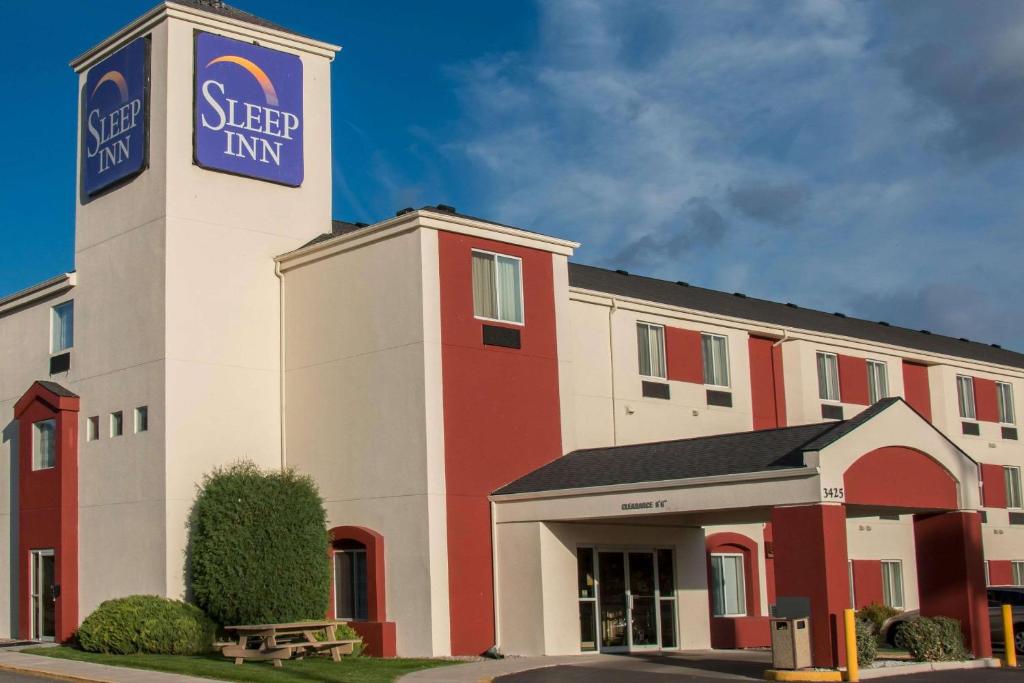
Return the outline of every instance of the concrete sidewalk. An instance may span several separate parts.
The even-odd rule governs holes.
[[[103,665],[27,654],[10,650],[0,650],[0,671],[10,671],[26,674],[71,681],[93,681],[115,683],[209,683],[209,679],[198,678],[168,673]]]
[[[569,655],[565,656],[512,657],[500,660],[484,660],[420,671],[407,674],[399,679],[399,683],[486,683],[497,677],[530,670],[561,665],[593,663],[609,656],[607,655]]]

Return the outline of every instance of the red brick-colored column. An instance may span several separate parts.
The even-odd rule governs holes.
[[[959,620],[969,649],[978,657],[990,657],[992,650],[985,580],[980,516],[974,511],[952,511],[938,514],[919,514],[914,516],[914,529],[921,614],[925,616],[947,616]]]
[[[774,508],[772,514],[776,592],[778,597],[809,597],[811,607],[811,645],[813,665],[819,667],[835,667],[845,664],[843,610],[849,606],[846,521],[845,508],[837,504],[814,504],[812,505]]]

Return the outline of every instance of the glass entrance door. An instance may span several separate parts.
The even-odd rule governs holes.
[[[31,551],[31,590],[32,619],[31,630],[33,639],[43,641],[52,641],[55,636],[55,604],[53,590],[55,582],[54,553],[52,549]]]
[[[662,645],[659,635],[659,605],[657,568],[654,551],[598,551],[598,606],[600,618],[600,650],[611,652],[650,649],[656,649]]]

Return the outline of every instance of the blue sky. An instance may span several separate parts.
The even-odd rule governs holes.
[[[1024,4],[1016,1],[744,2],[573,0],[441,3],[235,0],[234,5],[297,30],[345,46],[334,65],[334,217],[372,223],[403,207],[448,202],[462,211],[581,241],[576,260],[976,339],[1024,350],[1024,317],[1021,313],[1024,183]],[[97,3],[61,2],[59,12],[41,12],[33,4],[0,0],[4,23],[18,27],[0,46],[2,78],[18,99],[0,111],[6,136],[0,186],[0,293],[7,293],[73,267],[75,82],[67,61],[151,6],[148,0]]]

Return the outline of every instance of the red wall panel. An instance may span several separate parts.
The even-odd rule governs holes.
[[[458,234],[439,232],[439,250],[446,484],[447,492],[448,552],[452,654],[477,655],[494,645],[493,618],[493,588],[489,496],[494,490],[562,455],[552,257],[550,253]],[[525,323],[521,328],[521,348],[515,349],[482,345],[482,322],[473,316],[471,251],[474,247],[522,258]]]
[[[973,380],[975,397],[976,415],[977,420],[989,422],[999,422],[997,391],[996,384],[993,380],[975,377]]]
[[[751,336],[748,341],[753,421],[753,430],[778,428],[777,409],[775,399],[775,375],[773,369],[773,359],[772,348],[773,340]]]
[[[844,484],[847,504],[854,504],[925,509],[956,509],[958,505],[956,480],[945,468],[920,451],[900,446],[878,448],[860,457],[844,474]]]
[[[930,398],[930,390],[927,366],[909,361],[903,361],[903,374],[906,402],[931,423],[932,417]]]
[[[988,562],[989,568],[989,584],[993,586],[1013,585],[1012,565],[1010,560],[991,560]]]
[[[1005,472],[1002,466],[989,464],[981,464],[982,486],[984,505],[991,508],[1007,508],[1005,480]]]
[[[855,608],[859,609],[873,603],[882,605],[883,599],[881,560],[852,560],[854,595],[856,602]]]
[[[704,384],[701,333],[697,331],[665,326],[666,359],[668,380]]]
[[[845,403],[864,405],[868,405],[869,401],[868,390],[867,370],[866,359],[843,355],[839,355],[838,360],[841,400]]]

